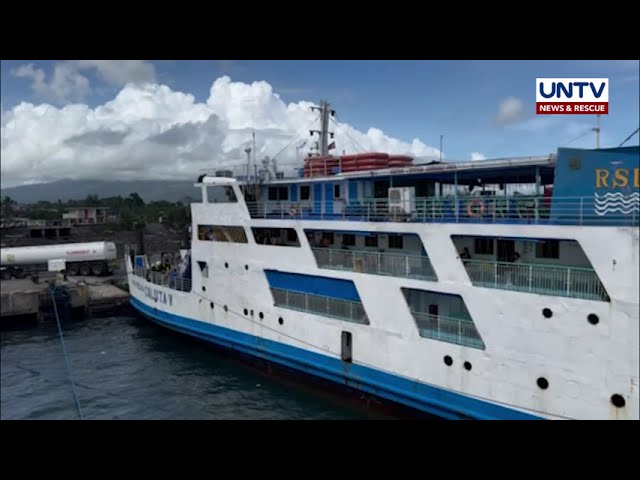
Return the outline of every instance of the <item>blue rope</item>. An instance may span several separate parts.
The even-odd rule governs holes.
[[[58,329],[63,351],[66,365],[68,373],[72,388],[73,395],[76,406],[79,416],[82,421],[83,417],[76,390],[71,368],[68,357],[64,340],[60,321],[58,313],[56,301],[54,293],[56,289],[55,285],[50,291],[54,308]]]

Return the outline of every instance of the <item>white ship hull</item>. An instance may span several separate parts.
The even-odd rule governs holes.
[[[156,285],[130,273],[129,282],[135,308],[148,317],[168,327],[357,388],[432,413],[448,417],[499,418],[638,419],[638,342],[628,341],[638,337],[638,228],[489,225],[428,225],[402,224],[403,231],[415,231],[429,248],[434,269],[443,273],[437,283],[333,270],[330,276],[354,280],[369,316],[370,325],[348,324],[337,319],[276,307],[263,272],[265,268],[326,276],[327,271],[317,268],[310,248],[300,248],[282,253],[282,247],[249,244],[215,243],[215,250],[210,245],[194,244],[194,257],[209,262],[209,279],[194,278],[192,294]],[[612,297],[611,303],[473,287],[451,246],[450,236],[463,232],[578,239]],[[399,287],[435,288],[439,291],[462,295],[487,347],[479,350],[420,337]],[[306,228],[350,228],[340,222],[306,222],[291,220],[277,223],[301,231]],[[353,335],[353,364],[341,362],[341,332],[348,329]],[[362,223],[358,228],[394,232],[398,224]],[[626,396],[625,409],[612,408],[609,397],[615,392]],[[538,377],[545,377],[551,386],[542,392],[535,382]],[[608,255],[602,253],[602,244],[617,244],[618,248]],[[587,315],[594,313],[601,319],[597,327],[587,323]],[[269,225],[273,223],[244,219],[248,225]],[[541,314],[544,307],[555,313],[549,320]],[[447,354],[454,360],[450,368],[442,362]],[[463,362],[471,362],[472,370],[464,370]]]
[[[631,194],[621,187],[640,184],[637,148],[590,151],[562,151],[557,161],[551,158],[478,162],[467,165],[425,166],[397,174],[399,181],[415,185],[378,203],[381,189],[392,171],[274,181],[247,201],[234,179],[201,176],[196,186],[202,189],[203,200],[191,206],[193,231],[188,288],[170,288],[166,277],[147,277],[145,267],[126,258],[133,306],[141,313],[164,326],[446,418],[503,419],[639,419],[639,238],[637,193]],[[473,186],[484,173],[503,195],[458,197],[459,180]],[[552,196],[525,197],[507,194],[506,184],[530,181],[538,193],[541,182],[551,183],[556,175]],[[443,192],[442,183],[454,186],[452,196],[414,198],[414,186]],[[608,205],[597,204],[601,192],[615,191]]]

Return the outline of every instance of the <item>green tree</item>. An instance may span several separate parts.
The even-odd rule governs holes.
[[[140,197],[138,193],[134,192],[129,195],[129,196],[125,201],[129,206],[136,207],[143,207],[145,204],[144,200]]]
[[[8,196],[5,196],[1,202],[1,214],[2,220],[6,221],[10,221],[15,215],[15,207],[17,204],[17,202]]]
[[[96,194],[90,194],[86,197],[85,202],[86,206],[96,206],[100,205],[100,201],[98,195]]]

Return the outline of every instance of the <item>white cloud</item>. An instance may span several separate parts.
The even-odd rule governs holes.
[[[154,82],[156,77],[155,68],[153,64],[146,61],[138,60],[80,60],[71,62],[80,70],[94,70],[99,77],[110,85],[120,87],[128,83],[139,83]]]
[[[155,67],[149,62],[137,60],[74,60],[55,63],[50,80],[47,83],[45,71],[34,68],[33,64],[22,65],[11,72],[14,76],[32,79],[31,89],[37,94],[45,98],[56,102],[77,101],[83,100],[92,91],[89,78],[80,72],[85,71],[92,71],[97,78],[113,86],[121,87],[128,83],[138,83],[153,82],[155,78]]]
[[[474,161],[485,160],[487,157],[483,154],[479,152],[472,152],[471,155],[471,160]]]
[[[243,150],[251,143],[251,133],[255,128],[257,160],[278,154],[278,165],[289,171],[294,166],[300,166],[295,147],[305,140],[311,145],[307,126],[318,129],[317,112],[310,111],[311,102],[284,103],[267,82],[244,83],[231,81],[227,76],[217,79],[212,85],[207,103],[197,103],[193,95],[171,90],[168,86],[151,83],[126,84],[114,99],[92,109],[83,104],[70,104],[60,108],[45,103],[37,105],[24,102],[7,111],[2,111],[1,149],[2,160],[1,169],[3,185],[40,181],[52,181],[60,178],[129,180],[136,179],[195,179],[203,169],[245,165],[246,155]],[[416,156],[437,158],[440,152],[416,139],[409,143],[393,138],[374,127],[363,133],[344,123],[332,124],[338,152],[382,151]],[[35,81],[45,81],[33,66],[23,66],[21,72]],[[282,151],[291,142],[291,146]]]
[[[498,124],[504,125],[517,122],[527,116],[522,100],[515,97],[508,97],[502,101],[499,107],[498,113],[495,120]]]

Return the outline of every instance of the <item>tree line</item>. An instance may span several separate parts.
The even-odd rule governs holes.
[[[126,197],[119,196],[102,198],[97,195],[89,195],[83,200],[71,200],[64,202],[60,199],[56,202],[42,201],[27,205],[19,209],[16,201],[7,196],[3,197],[1,204],[2,222],[9,222],[18,217],[31,219],[52,220],[62,219],[62,215],[71,208],[78,207],[99,207],[106,208],[109,215],[113,215],[115,219],[111,224],[113,228],[126,230],[130,230],[136,225],[141,226],[147,223],[156,223],[162,216],[162,222],[176,228],[182,228],[190,223],[190,205],[191,199],[187,197],[185,201],[171,202],[162,200],[147,203],[135,192]]]

